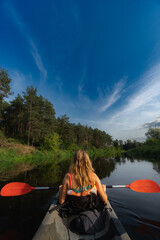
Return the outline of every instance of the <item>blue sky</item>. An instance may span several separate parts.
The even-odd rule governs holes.
[[[160,125],[160,7],[160,1],[156,0],[58,0],[26,0],[0,0],[0,66],[8,70],[9,74],[12,79],[11,87],[15,94],[14,97],[31,85],[37,88],[39,94],[47,98],[53,104],[57,117],[66,114],[70,118],[70,122],[79,123],[100,129],[105,131],[116,139],[135,139],[140,140],[144,138],[148,126],[156,126]]]

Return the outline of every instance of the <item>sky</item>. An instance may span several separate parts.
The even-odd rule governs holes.
[[[154,0],[45,0],[0,0],[0,67],[5,68],[12,80],[11,89],[15,94],[8,100],[10,101],[16,97],[18,93],[22,94],[26,87],[33,85],[37,90],[38,94],[48,99],[53,105],[57,117],[66,114],[72,123],[78,123],[102,130],[109,134],[115,139],[126,141],[128,139],[142,141],[149,127],[160,127],[160,5],[160,0]]]

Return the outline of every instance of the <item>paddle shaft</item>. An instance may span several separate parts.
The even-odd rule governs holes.
[[[40,190],[47,189],[45,190],[52,189],[59,189],[59,187],[33,187],[33,189]]]
[[[106,188],[125,188],[129,186],[126,185],[106,185]],[[59,187],[33,187],[33,189],[40,190],[47,189],[45,190],[50,189],[59,189]]]
[[[125,188],[129,186],[126,185],[106,185],[106,188]],[[59,187],[34,187],[34,189],[40,190],[47,189],[45,190],[50,189],[59,189]]]
[[[126,188],[128,186],[124,185],[106,185],[106,188]]]

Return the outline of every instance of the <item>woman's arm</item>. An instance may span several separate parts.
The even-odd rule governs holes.
[[[106,192],[106,186],[101,184],[100,180],[96,174],[95,175],[95,182],[97,189],[99,195],[101,199],[104,203],[107,203],[108,198]]]
[[[59,190],[59,203],[62,204],[65,202],[67,192],[69,180],[68,174],[66,174],[63,180],[62,185],[60,185]]]

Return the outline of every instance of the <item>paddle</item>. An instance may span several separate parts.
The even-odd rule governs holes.
[[[137,180],[128,185],[109,185],[105,187],[108,188],[129,188],[134,191],[138,192],[151,193],[156,193],[160,192],[160,186],[155,182],[151,180],[145,179],[141,179],[143,180]]]
[[[32,191],[33,190],[53,189],[60,189],[57,187],[33,187],[25,183],[19,182],[13,182],[5,185],[1,190],[0,195],[3,196],[17,196],[26,194]],[[158,184],[155,182],[151,180],[145,179],[141,180],[138,180],[128,185],[109,185],[105,187],[108,188],[129,188],[134,191],[140,192],[151,193],[156,193],[160,192],[160,188]]]
[[[32,190],[36,190],[51,189],[59,189],[59,187],[33,187],[25,183],[21,182],[11,182],[13,183],[9,183],[4,186],[1,190],[0,195],[3,196],[17,196],[26,194],[32,191]]]

